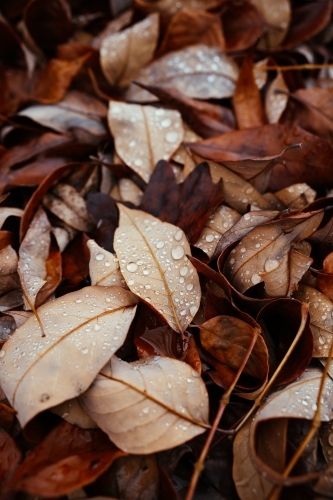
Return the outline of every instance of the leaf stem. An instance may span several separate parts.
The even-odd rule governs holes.
[[[246,353],[232,383],[229,388],[224,394],[220,402],[219,408],[205,443],[198,460],[195,465],[189,488],[185,500],[192,500],[194,495],[197,484],[201,473],[204,468],[204,463],[217,428],[221,418],[228,403],[232,392],[233,391],[244,368],[250,356],[261,329],[255,328],[253,337]]]

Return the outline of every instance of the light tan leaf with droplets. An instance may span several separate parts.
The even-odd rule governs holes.
[[[23,213],[23,210],[17,208],[11,207],[0,207],[0,228],[2,227],[6,219],[11,216],[22,217]]]
[[[23,291],[24,301],[26,310],[34,310],[37,295],[46,282],[47,272],[46,263],[49,253],[51,238],[51,226],[44,211],[41,207],[35,215],[23,240],[20,246],[19,252],[18,271]]]
[[[313,202],[315,198],[317,193],[309,186],[305,183],[299,183],[290,186],[279,191],[274,193],[275,197],[288,208],[292,208],[300,210],[309,204]]]
[[[183,129],[181,116],[178,111],[172,110],[166,110],[149,106],[144,106],[111,101],[109,106],[108,121],[111,132],[114,137],[116,150],[119,156],[127,165],[131,167],[147,182],[148,182],[157,162],[162,159],[169,160],[178,148],[183,140]]]
[[[327,357],[329,353],[331,343],[333,339],[333,303],[322,293],[311,287],[301,284],[298,289],[293,295],[294,298],[298,300],[309,304],[310,323],[314,338],[314,348],[313,357]]]
[[[0,296],[4,295],[14,289],[20,288],[17,272],[18,259],[16,251],[10,246],[12,245],[8,245],[0,251]]]
[[[269,26],[267,33],[264,34],[259,43],[259,47],[262,49],[272,49],[281,44],[286,35],[291,19],[291,8],[289,0],[250,0],[257,7],[266,20]]]
[[[118,447],[124,451],[136,454],[147,454],[168,449],[181,444],[199,434],[203,433],[207,427],[208,419],[208,395],[204,384],[199,374],[186,363],[172,358],[152,356],[133,363],[127,363],[114,356],[105,366],[99,374],[90,389],[80,398],[86,411]]]
[[[143,196],[143,192],[131,179],[123,178],[118,180],[118,187],[121,201],[125,201],[133,203],[136,206],[140,205]]]
[[[120,271],[120,268],[118,260],[112,253],[102,248],[93,240],[89,240],[87,243],[90,253],[89,272],[92,285],[109,286],[115,286],[126,287],[125,281]]]
[[[318,227],[323,217],[323,211],[316,211],[302,214],[258,226],[245,236],[231,252],[224,267],[224,273],[233,285],[242,293],[263,280],[270,290],[274,290],[274,286],[284,285],[283,294],[287,293],[292,283],[291,277],[293,273],[288,272],[292,263],[290,253],[292,243],[308,238]],[[281,275],[279,265],[284,266],[287,254],[288,264]],[[273,296],[277,296],[278,289]],[[293,274],[297,275],[298,271]]]
[[[190,247],[185,235],[181,229],[171,224],[162,222],[158,219],[142,211],[129,209],[122,205],[118,205],[120,216],[119,226],[115,233],[114,246],[120,265],[121,271],[130,290],[156,310],[174,330],[180,333],[184,332],[198,310],[201,296],[201,291],[197,272],[185,255],[190,253]]]
[[[91,231],[93,229],[93,225],[88,213],[85,200],[76,190],[76,189],[68,184],[63,183],[59,183],[53,188],[52,192],[47,193],[43,198],[43,205],[63,221],[71,227],[80,231],[87,232]]]
[[[208,219],[197,242],[194,245],[202,250],[211,258],[222,235],[232,228],[234,225],[241,217],[239,213],[233,209],[223,205],[221,205],[211,215]]]
[[[268,121],[268,123],[278,123],[281,116],[286,107],[288,100],[288,96],[289,90],[285,82],[283,75],[281,71],[279,71],[275,79],[270,84],[266,94],[265,103],[265,109]],[[282,90],[284,92],[278,92]]]
[[[129,327],[134,316],[137,302],[134,296],[128,291],[118,287],[99,287],[95,286],[82,289],[65,295],[38,308],[39,323],[35,315],[30,317],[11,337],[3,346],[0,362],[0,385],[15,410],[22,427],[37,414],[66,400],[76,397],[88,388],[101,368],[124,341]]]
[[[142,67],[148,63],[152,58],[157,44],[159,32],[159,18],[158,14],[152,14],[142,21],[118,33],[111,34],[103,39],[100,50],[100,61],[102,70],[106,78],[111,85],[117,85],[123,87],[129,85],[131,81]]]
[[[223,98],[231,97],[234,92],[239,70],[236,63],[217,47],[209,47],[205,45],[194,45],[183,49],[171,52],[160,58],[141,70],[137,75],[136,80],[141,83],[147,85],[174,87],[182,92],[187,96],[200,99]],[[130,101],[145,102],[157,101],[156,97],[147,91],[140,88],[136,84],[131,84],[126,95],[126,99]]]

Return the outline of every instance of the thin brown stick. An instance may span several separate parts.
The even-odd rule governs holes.
[[[229,389],[224,394],[220,402],[219,408],[201,453],[199,458],[194,467],[194,472],[192,476],[189,488],[185,500],[192,500],[194,495],[197,484],[201,473],[204,468],[204,463],[217,428],[226,407],[229,402],[230,396],[235,387],[240,376],[250,356],[256,341],[260,332],[260,330],[256,328],[252,339],[248,349],[244,358]]]
[[[300,70],[315,70],[320,69],[333,68],[333,63],[325,63],[323,64],[302,64],[298,65],[282,66],[259,66],[258,69],[260,70],[271,71],[275,70],[276,71],[281,70],[279,71]]]
[[[283,359],[262,392],[257,398],[254,403],[252,407],[235,429],[235,433],[237,433],[249,418],[256,410],[260,405],[263,399],[270,389],[276,380],[282,369],[288,360],[300,338],[303,333],[307,321],[309,305],[303,302],[301,312],[301,322],[297,333],[295,337]]]

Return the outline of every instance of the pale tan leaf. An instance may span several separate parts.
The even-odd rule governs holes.
[[[51,226],[47,217],[43,209],[39,208],[31,223],[27,232],[20,246],[19,253],[18,268],[18,272],[20,279],[23,292],[25,308],[27,310],[34,310],[37,295],[46,282],[47,273],[46,262],[48,258],[51,240]]]
[[[146,12],[159,12],[164,15],[169,17],[176,13],[179,9],[202,10],[209,9],[218,6],[221,2],[221,0],[181,0],[176,2],[173,0],[159,0],[155,1],[145,0],[135,0],[134,3]]]
[[[135,312],[136,299],[130,292],[118,287],[100,287],[96,286],[82,289],[65,295],[38,308],[38,318],[34,315],[21,326],[4,345],[0,362],[0,384],[15,411],[22,427],[37,414],[64,401],[77,396],[87,389],[100,369],[118,348],[122,345]]]
[[[186,161],[188,161],[189,153],[188,153],[186,148],[181,144],[177,150],[172,157],[172,160],[183,165],[185,165]],[[202,139],[199,135],[189,128],[189,127],[184,121],[183,125],[184,133],[183,142],[188,143],[200,141]]]
[[[285,37],[289,27],[291,18],[291,8],[289,0],[250,0],[258,9],[266,20],[269,26],[267,33],[264,34],[259,43],[259,47],[262,49],[272,49],[281,44]]]
[[[98,50],[99,50],[102,43],[105,38],[113,34],[117,33],[126,26],[130,24],[133,14],[133,10],[126,10],[125,12],[110,21],[103,30],[95,37],[91,43],[91,46]]]
[[[197,435],[204,432],[208,422],[208,397],[205,386],[199,374],[191,368],[188,364],[181,361],[165,357],[152,356],[132,363],[127,363],[114,356],[103,368],[88,391],[82,395],[80,399],[88,413],[117,446],[123,450],[135,454],[147,454],[171,448],[181,444]]]
[[[290,252],[292,243],[309,237],[316,229],[319,225],[323,217],[323,211],[311,213],[311,212],[298,215],[258,226],[245,236],[231,252],[227,260],[224,268],[224,272],[226,276],[235,287],[242,293],[254,285],[262,281],[268,286],[270,290],[274,289],[274,283],[278,286],[284,283],[287,291],[291,285],[291,279],[288,270],[291,266],[290,257]],[[285,271],[281,274],[278,270],[280,264]],[[287,254],[288,263],[286,267],[284,260]],[[305,265],[303,261],[302,268]],[[294,274],[297,275],[297,269]],[[275,292],[274,296],[278,296]]]
[[[9,245],[0,250],[0,296],[20,287],[19,279],[17,273],[18,258],[15,250]]]
[[[83,409],[80,404],[78,398],[74,398],[66,401],[52,408],[51,411],[56,414],[60,416],[70,424],[75,425],[81,428],[88,429],[97,428],[97,425],[89,416]]]
[[[102,248],[93,240],[89,240],[87,243],[90,253],[89,272],[92,285],[109,286],[115,286],[126,287],[125,281],[121,273],[118,259],[110,252]]]
[[[198,247],[202,250],[211,258],[215,252],[217,244],[222,236],[224,234],[234,226],[241,217],[239,213],[233,209],[223,205],[220,205],[211,215],[206,222],[201,234],[194,246]]]
[[[279,191],[274,193],[274,196],[284,205],[289,208],[292,208],[300,210],[306,206],[314,201],[317,193],[311,187],[304,183],[299,183],[290,186]]]
[[[300,284],[297,291],[292,295],[296,299],[309,304],[310,323],[314,338],[314,348],[313,357],[327,357],[329,353],[331,343],[333,339],[333,304],[325,295],[313,288],[302,284]]]
[[[123,179],[119,179],[118,186],[121,201],[125,201],[130,202],[137,206],[140,205],[143,196],[143,192],[131,179],[125,178],[121,178]]]
[[[22,217],[23,213],[23,210],[17,208],[11,207],[0,207],[0,229],[1,229],[6,219],[11,216]]]
[[[181,229],[169,223],[163,223],[158,219],[142,211],[129,209],[122,205],[118,205],[120,216],[119,226],[115,233],[114,246],[120,265],[121,271],[130,290],[156,310],[174,330],[180,333],[184,332],[198,310],[200,303],[201,293],[198,275],[194,267],[187,258],[186,254],[190,254],[190,247],[185,235]]]
[[[213,182],[216,183],[221,179],[223,180],[223,184],[222,189],[225,202],[233,208],[242,214],[244,214],[247,210],[248,205],[253,205],[262,209],[270,209],[274,208],[271,203],[267,200],[248,182],[236,173],[221,165],[212,161],[208,161],[211,175]]]
[[[258,226],[269,222],[275,218],[279,213],[278,211],[268,210],[256,210],[247,213],[242,216],[228,231],[223,234],[217,245],[214,256],[217,256],[227,247],[233,243],[241,239],[253,229]]]
[[[153,62],[138,73],[136,80],[141,83],[147,85],[174,87],[190,97],[202,99],[219,98],[227,98],[233,95],[239,71],[237,64],[217,47],[209,47],[205,45],[194,45],[183,49],[169,53]],[[136,84],[131,84],[125,98],[130,101],[146,102],[157,101],[156,97],[147,91],[140,88]]]
[[[178,111],[133,104],[111,101],[109,106],[108,121],[111,132],[114,137],[116,150],[121,159],[129,166],[133,168],[147,183],[157,163],[160,159],[169,160],[178,148],[183,139],[183,130],[181,117]]]
[[[234,456],[232,473],[238,495],[241,500],[266,500],[273,488],[273,485],[268,480],[264,478],[254,466],[252,458],[249,453],[250,423],[246,423],[236,435],[233,445],[233,452]]]
[[[7,311],[7,314],[13,317],[16,324],[16,327],[19,327],[23,325],[29,317],[30,318],[33,314],[33,313],[29,311],[20,311],[11,310]]]
[[[266,59],[260,60],[253,65],[253,72],[256,84],[260,90],[261,89],[262,89],[265,84],[266,84],[268,76],[268,73],[266,67],[268,63],[269,58],[264,58]]]
[[[278,123],[281,116],[286,107],[288,100],[288,96],[289,90],[284,80],[283,74],[280,70],[274,80],[270,84],[266,94],[265,103],[265,109],[268,121],[268,123]]]
[[[159,18],[158,14],[152,14],[140,22],[118,33],[111,34],[105,38],[102,42],[100,50],[100,61],[102,70],[106,78],[111,85],[117,85],[121,87],[128,86],[139,70],[151,60],[155,51],[158,39],[159,31]]]
[[[77,230],[85,232],[92,230],[93,226],[86,207],[86,203],[83,197],[78,193],[74,187],[64,183],[59,183],[53,188],[52,192],[46,194],[43,198],[43,205],[68,225]]]
[[[59,249],[60,253],[62,253],[71,240],[76,236],[77,232],[78,231],[74,229],[67,225],[65,226],[67,227],[52,227],[52,232],[56,239]]]

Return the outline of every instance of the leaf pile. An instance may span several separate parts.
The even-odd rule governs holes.
[[[226,500],[332,498],[333,436],[333,111],[332,0],[301,2],[297,0],[179,0],[119,0],[91,2],[80,0],[0,0],[0,139],[0,500],[59,498],[171,500],[208,498]]]

